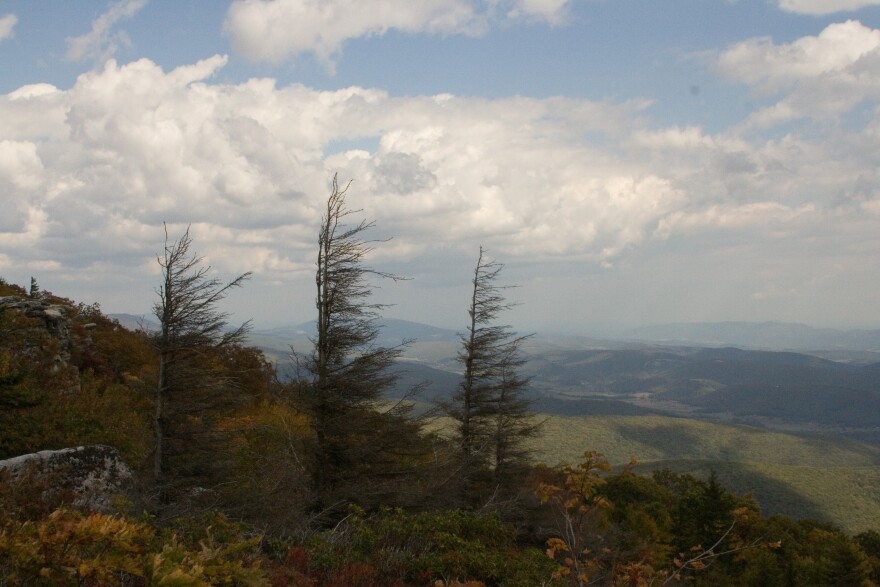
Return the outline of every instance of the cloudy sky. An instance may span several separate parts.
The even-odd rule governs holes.
[[[377,246],[371,264],[413,278],[376,289],[376,301],[392,303],[387,315],[460,329],[466,324],[468,283],[480,244],[506,266],[502,280],[519,285],[507,321],[520,330],[583,332],[611,322],[627,325],[716,320],[789,321],[825,326],[880,328],[880,0],[255,0],[170,2],[162,0],[5,0],[0,9],[0,277],[26,286],[33,275],[45,289],[116,312],[146,312],[155,296],[166,221],[173,236],[190,226],[195,245],[221,278],[252,270],[252,282],[229,298],[229,309],[260,324],[305,321],[313,316],[313,272],[320,212],[333,174],[352,181],[348,203],[376,221]]]

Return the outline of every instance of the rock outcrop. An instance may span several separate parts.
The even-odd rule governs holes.
[[[91,445],[57,450],[48,450],[16,457],[0,461],[0,474],[11,482],[34,477],[48,481],[49,490],[57,494],[68,493],[72,496],[72,505],[99,512],[112,512],[114,499],[117,495],[129,493],[133,483],[133,473],[115,448],[103,445]]]
[[[38,298],[27,298],[15,296],[1,296],[0,301],[0,310],[15,310],[30,318],[39,320],[41,325],[50,336],[58,339],[61,353],[58,360],[64,363],[69,361],[72,344],[71,335],[71,320],[68,316],[70,307],[60,304],[53,304],[49,300]]]

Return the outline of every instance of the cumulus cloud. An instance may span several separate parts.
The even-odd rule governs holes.
[[[768,137],[728,132],[710,133],[698,127],[652,127],[645,122],[645,102],[612,103],[562,98],[467,98],[450,95],[396,97],[378,89],[352,87],[323,92],[297,84],[280,87],[271,78],[226,85],[213,79],[229,60],[220,55],[167,71],[146,58],[122,65],[110,59],[103,67],[80,76],[70,89],[37,83],[0,96],[0,242],[4,272],[38,265],[65,279],[104,272],[151,279],[164,221],[176,235],[191,223],[199,248],[218,269],[286,280],[299,279],[313,268],[314,233],[332,174],[352,180],[351,204],[379,222],[378,237],[395,236],[390,245],[377,248],[375,260],[416,263],[439,249],[467,256],[483,243],[501,259],[542,262],[577,259],[613,266],[651,245],[686,241],[702,250],[735,242],[821,243],[856,234],[875,239],[880,194],[880,112],[861,133],[827,132],[818,139],[808,133]],[[847,73],[872,50],[827,59],[826,65],[802,65],[797,84],[785,77],[785,51],[766,42],[762,59],[731,60],[732,64],[763,63],[763,74],[747,67],[738,74],[756,87],[766,84],[789,97],[805,79]]]
[[[63,267],[123,264],[141,266],[150,257],[160,223],[205,227],[212,250],[236,251],[227,258],[258,272],[297,271],[310,266],[313,232],[332,172],[356,179],[357,197],[370,216],[381,216],[383,229],[397,236],[395,246],[410,256],[440,243],[468,248],[483,238],[502,251],[552,255],[574,253],[606,260],[650,237],[660,219],[677,206],[682,194],[661,176],[572,140],[572,124],[581,132],[604,130],[611,120],[626,120],[639,106],[552,100],[523,99],[487,100],[447,96],[394,98],[381,91],[354,87],[327,92],[296,85],[280,88],[268,78],[234,85],[210,84],[211,77],[227,60],[218,56],[166,72],[148,59],[121,65],[110,59],[103,68],[80,76],[73,87],[64,91],[45,85],[24,87],[0,99],[0,118],[6,140],[0,143],[0,180],[6,213],[0,232],[0,246],[26,259],[53,260]],[[326,146],[374,136],[375,151],[350,150],[324,155]]]
[[[876,0],[779,0],[779,7],[783,10],[790,12],[797,13],[815,15],[824,15],[839,12],[859,10],[866,7],[880,5],[880,1]]]
[[[568,15],[567,11],[571,3],[571,0],[516,0],[507,13],[507,17],[511,19],[523,19],[542,21],[552,24],[561,24]]]
[[[17,23],[17,16],[14,14],[8,14],[0,17],[0,41],[10,38],[14,35],[14,28]]]
[[[277,62],[311,51],[330,66],[348,39],[383,35],[391,30],[412,33],[448,35],[453,34],[480,35],[495,21],[527,19],[561,24],[571,0],[422,0],[415,2],[408,0],[377,0],[367,3],[353,3],[346,0],[327,0],[320,2],[309,0],[235,0],[229,8],[225,26],[236,51],[251,59]]]
[[[83,35],[67,39],[67,48],[66,57],[71,60],[76,61],[92,60],[98,62],[105,61],[114,55],[120,46],[130,46],[130,39],[124,31],[118,31],[114,30],[115,25],[120,21],[132,18],[147,4],[148,0],[123,0],[114,4],[103,14],[93,21],[91,31]]]
[[[824,75],[844,73],[863,58],[877,52],[880,47],[880,31],[866,27],[857,21],[852,20],[842,23],[831,24],[816,37],[804,37],[786,45],[775,45],[770,38],[753,39],[735,45],[724,52],[718,60],[718,66],[721,71],[731,77],[771,92],[794,84],[801,80],[819,77]]]
[[[788,44],[777,45],[767,38],[752,39],[730,47],[719,56],[716,64],[719,71],[731,79],[751,86],[758,97],[781,96],[778,101],[754,113],[748,123],[753,126],[764,127],[803,117],[820,118],[835,118],[866,100],[880,98],[880,30],[869,28],[857,21],[851,20],[830,25],[817,36],[804,37]]]

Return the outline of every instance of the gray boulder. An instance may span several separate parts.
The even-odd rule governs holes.
[[[129,492],[133,482],[133,474],[130,468],[122,459],[117,449],[103,445],[90,445],[73,448],[41,451],[0,461],[0,473],[6,473],[0,478],[8,476],[8,482],[23,481],[36,478],[48,480],[51,491],[57,494],[68,493],[72,496],[72,505],[94,511],[109,513],[113,512],[114,497]]]

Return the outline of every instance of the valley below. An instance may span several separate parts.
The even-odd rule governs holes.
[[[532,337],[524,347],[527,360],[522,372],[531,379],[530,392],[536,419],[543,422],[543,431],[533,445],[535,460],[551,465],[578,461],[585,450],[597,450],[619,467],[635,457],[639,473],[665,468],[705,479],[713,470],[723,484],[738,493],[755,495],[765,513],[817,519],[854,533],[880,526],[880,368],[870,335],[849,335],[847,340],[860,340],[865,344],[810,352],[715,346],[699,341],[600,340],[581,337]],[[455,331],[397,320],[385,321],[381,344],[398,344],[403,340],[412,340],[398,366],[400,376],[393,396],[404,397],[413,386],[424,385],[412,399],[422,408],[451,395],[459,381],[455,356],[460,342]],[[307,351],[309,324],[254,332],[251,340],[276,361],[281,377],[294,377],[295,370],[290,353]],[[830,333],[822,330],[823,341],[835,345]],[[765,338],[774,336],[765,324],[760,326]],[[741,324],[736,331],[739,337],[745,336]]]

